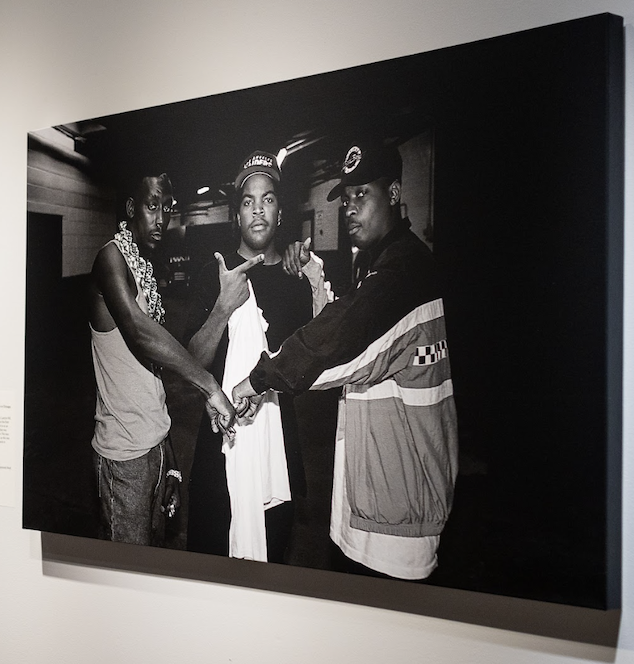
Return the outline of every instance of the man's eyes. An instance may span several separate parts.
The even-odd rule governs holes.
[[[276,200],[274,196],[270,196],[263,199],[263,202],[269,205],[275,204]],[[245,207],[249,207],[254,204],[254,201],[250,199],[244,199],[242,202],[242,206]]]
[[[368,191],[364,189],[354,192],[354,198],[360,198],[364,197],[367,192]],[[350,199],[348,198],[342,198],[341,202],[343,207],[347,207],[349,205]]]
[[[145,204],[147,205],[146,206],[149,211],[156,211],[160,207],[164,213],[171,213],[172,211],[172,205],[160,205],[159,203],[155,202],[149,202]]]

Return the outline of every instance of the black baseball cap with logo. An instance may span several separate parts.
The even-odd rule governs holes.
[[[251,176],[257,174],[262,174],[266,175],[279,184],[281,180],[281,172],[275,155],[261,150],[257,150],[250,154],[242,163],[238,174],[235,179],[234,186],[236,191],[240,190],[246,180]]]
[[[360,142],[352,145],[348,150],[343,161],[340,177],[341,181],[327,194],[327,200],[332,201],[341,196],[346,187],[367,184],[385,176],[394,180],[400,180],[402,175],[402,159],[396,146],[379,143],[364,143]]]

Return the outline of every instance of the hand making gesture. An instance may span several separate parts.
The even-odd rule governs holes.
[[[303,278],[302,268],[310,261],[310,252],[311,238],[309,237],[303,242],[297,241],[289,245],[286,250],[283,257],[283,269],[288,274],[299,278]]]
[[[247,283],[247,271],[257,264],[264,260],[264,255],[260,254],[247,260],[230,271],[226,266],[224,258],[220,253],[216,252],[214,255],[218,262],[219,268],[220,293],[217,304],[229,315],[247,301],[249,294]]]

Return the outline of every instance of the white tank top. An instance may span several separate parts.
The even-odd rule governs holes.
[[[117,327],[107,332],[98,332],[90,325],[92,354],[97,387],[97,396],[95,418],[95,430],[91,445],[99,454],[112,460],[123,461],[141,457],[167,437],[171,423],[166,405],[165,392],[161,378],[139,362],[130,351]],[[147,301],[137,282],[137,302],[142,310],[147,314]]]

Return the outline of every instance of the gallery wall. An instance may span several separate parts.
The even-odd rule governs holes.
[[[176,5],[165,0],[132,0],[127,3],[27,0],[0,0],[0,146],[0,174],[4,187],[0,260],[1,306],[0,393],[15,397],[15,506],[0,507],[0,661],[7,662],[259,662],[365,662],[471,662],[475,663],[634,662],[634,582],[630,573],[634,555],[634,418],[631,407],[624,409],[624,510],[623,611],[614,647],[557,639],[526,633],[289,594],[115,569],[83,562],[81,541],[77,540],[78,554],[70,563],[51,558],[39,533],[21,530],[21,399],[23,376],[25,228],[27,193],[27,131],[78,120],[279,81],[429,50],[608,11],[625,17],[628,64],[634,61],[634,0],[409,0],[352,2],[329,0],[313,5],[290,2],[187,2]],[[626,134],[625,358],[624,403],[634,404],[634,175],[634,142],[630,125]],[[627,71],[627,122],[634,121],[634,75]]]

